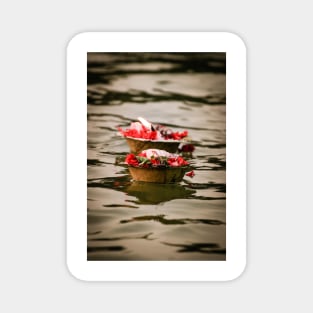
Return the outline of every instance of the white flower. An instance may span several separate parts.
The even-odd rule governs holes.
[[[152,156],[157,157],[173,157],[175,158],[179,155],[175,154],[172,154],[164,150],[154,149],[149,149],[142,151],[142,153],[146,153],[147,158],[149,158],[149,160]]]

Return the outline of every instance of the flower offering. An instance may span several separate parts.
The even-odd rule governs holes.
[[[188,136],[188,131],[179,132],[175,132],[168,128],[164,126],[160,125],[153,125],[142,117],[138,117],[139,122],[131,122],[130,128],[123,130],[122,128],[118,128],[119,132],[125,137],[130,137],[139,139],[160,140],[180,140]]]
[[[165,150],[173,153],[177,151],[181,140],[185,139],[188,135],[188,131],[179,132],[175,132],[167,127],[160,125],[154,125],[143,118],[142,117],[138,117],[139,122],[132,122],[129,128],[124,130],[119,127],[118,130],[119,132],[126,140],[131,152],[137,154],[144,150],[156,148],[155,149]]]
[[[134,154],[128,154],[126,157],[125,162],[129,165],[137,167],[142,167],[146,168],[153,167],[173,167],[186,166],[190,164],[182,157],[176,154],[168,153],[167,151],[155,149],[149,149],[142,151],[139,155],[135,156]]]
[[[139,181],[162,183],[172,183],[181,181],[184,175],[189,169],[189,164],[183,157],[176,154],[173,154],[163,150],[153,149],[149,149],[143,151],[137,155],[131,153],[126,156],[125,163],[129,165],[129,170],[134,180]]]

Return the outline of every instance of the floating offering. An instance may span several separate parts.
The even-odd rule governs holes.
[[[135,154],[131,153],[126,156],[125,163],[128,164],[130,173],[132,177],[135,181],[151,182],[158,183],[171,183],[180,182],[185,174],[189,169],[189,163],[182,157],[176,154],[173,154],[163,150],[155,149],[148,149],[143,151],[136,156]]]
[[[188,131],[179,132],[175,132],[168,128],[164,126],[160,125],[154,125],[143,118],[142,117],[138,117],[139,122],[135,122],[131,123],[130,128],[123,130],[122,128],[118,128],[119,132],[124,136],[130,148],[131,153],[138,154],[144,150],[151,149],[156,148],[154,149],[164,150],[173,153],[177,151],[182,139],[188,136]]]

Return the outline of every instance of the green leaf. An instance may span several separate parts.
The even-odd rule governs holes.
[[[139,156],[136,157],[139,163],[139,165],[142,165],[147,163],[148,165],[150,162],[151,161],[147,158]]]

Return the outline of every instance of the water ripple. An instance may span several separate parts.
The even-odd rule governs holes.
[[[166,215],[155,215],[151,216],[138,216],[128,220],[121,220],[120,223],[126,223],[142,221],[155,221],[165,225],[180,225],[194,223],[200,223],[210,225],[224,225],[225,223],[221,221],[217,220],[203,219],[192,219],[188,218],[180,219],[166,219],[164,216]]]
[[[222,248],[220,248],[218,244],[214,243],[202,243],[182,244],[175,244],[164,242],[162,243],[169,246],[177,247],[181,248],[177,250],[177,252],[182,253],[186,253],[195,252],[209,254],[226,254],[226,249]]]
[[[87,247],[87,260],[226,260],[226,254],[226,198],[226,53],[87,53],[87,121],[88,125],[87,192],[88,205],[87,210],[88,236]],[[128,170],[124,163],[125,157],[129,150],[125,139],[117,135],[117,127],[127,128],[139,116],[143,116],[155,124],[160,124],[178,131],[187,130],[189,134],[188,142],[196,147],[193,152],[184,154],[195,174],[193,178],[185,176],[180,184],[160,184],[142,183],[133,181]]]
[[[151,231],[150,233],[140,236],[133,236],[135,237],[130,236],[118,237],[109,237],[91,238],[87,240],[91,241],[115,241],[126,240],[139,239],[154,240],[154,238],[148,238],[153,234]]]

